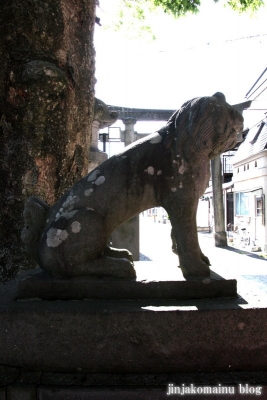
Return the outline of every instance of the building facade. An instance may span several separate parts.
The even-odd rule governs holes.
[[[233,158],[233,180],[234,220],[234,225],[246,228],[250,238],[265,251],[267,251],[267,228],[265,218],[267,186],[267,132],[266,117],[260,123],[249,131],[245,140],[240,146],[236,154]]]

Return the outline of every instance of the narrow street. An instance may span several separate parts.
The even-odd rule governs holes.
[[[232,247],[222,248],[215,247],[213,233],[199,232],[199,241],[203,253],[209,257],[211,264],[211,269],[225,279],[237,279],[238,283],[238,291],[251,307],[263,307],[267,306],[267,260],[258,253],[254,253]],[[153,261],[153,268],[156,269],[155,273],[155,277],[163,280],[170,279],[177,279],[181,271],[177,267],[179,263],[177,256],[171,251],[171,240],[170,236],[171,230],[171,224],[168,222],[165,224],[154,222],[153,218],[140,216],[140,260]]]

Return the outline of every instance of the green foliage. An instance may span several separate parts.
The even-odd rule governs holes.
[[[264,1],[262,0],[228,0],[227,4],[234,10],[240,12],[251,12],[253,13],[257,11],[260,7],[264,5]]]
[[[160,7],[164,10],[165,13],[168,13],[176,17],[180,17],[189,13],[197,13],[201,4],[201,0],[147,0],[153,2],[155,6]],[[226,5],[230,6],[234,10],[240,12],[255,12],[264,4],[264,0],[227,0]],[[213,1],[217,2],[220,0],[215,0]]]
[[[159,15],[163,12],[177,18],[190,14],[197,14],[202,3],[208,0],[119,0],[119,7],[114,9],[113,17],[109,27],[116,30],[120,30],[125,35],[132,38],[155,39],[153,24],[153,16]],[[248,12],[252,14],[259,10],[264,4],[264,0],[212,0],[216,3],[221,1],[227,6],[240,13]]]
[[[156,8],[160,8],[166,13],[170,14],[177,18],[178,17],[183,16],[189,13],[197,13],[201,4],[201,0],[122,0],[122,5],[129,8],[133,10],[134,17],[141,20],[145,20],[145,11],[147,7],[152,11],[155,11]],[[229,6],[234,10],[240,12],[254,12],[258,10],[264,4],[264,0],[228,0],[225,4]],[[214,2],[218,2],[221,0],[214,0]]]
[[[199,9],[200,4],[200,0],[152,0],[155,6],[161,7],[165,13],[167,13],[171,14],[176,17],[179,17],[185,15],[189,13],[197,13]]]
[[[142,1],[144,0],[120,0],[119,7],[115,12],[112,18],[110,26],[106,26],[115,30],[120,30],[126,36],[133,38],[139,38],[141,37],[150,40],[154,40],[155,38],[151,26],[147,24],[148,17],[152,13],[156,12],[156,8],[151,0]]]

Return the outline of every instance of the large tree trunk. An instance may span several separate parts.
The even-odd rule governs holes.
[[[13,278],[22,270],[35,266],[25,252],[20,239],[20,232],[23,226],[23,215],[24,202],[29,195],[38,195],[50,204],[54,203],[68,187],[87,173],[94,100],[94,58],[93,35],[95,16],[95,0],[1,0],[0,15],[0,167],[1,174],[0,211],[0,281],[5,282]]]

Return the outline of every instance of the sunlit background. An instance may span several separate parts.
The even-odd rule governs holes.
[[[248,91],[267,66],[267,7],[262,8],[253,18],[246,14],[241,15],[225,6],[222,1],[216,3],[212,0],[204,0],[198,14],[176,19],[161,12],[151,14],[145,22],[149,25],[156,39],[146,34],[139,38],[135,38],[135,32],[125,28],[117,32],[112,27],[112,22],[116,17],[119,0],[101,0],[97,12],[102,26],[96,25],[95,32],[96,66],[96,96],[109,105],[140,108],[173,109],[179,108],[183,102],[193,97],[211,95],[218,91],[223,92],[231,105],[244,101]],[[245,113],[245,122],[247,127],[251,127],[261,119],[266,107],[267,89],[265,93],[253,102],[250,110]],[[154,123],[137,123],[135,129],[141,133],[151,133],[164,124],[160,122]]]

